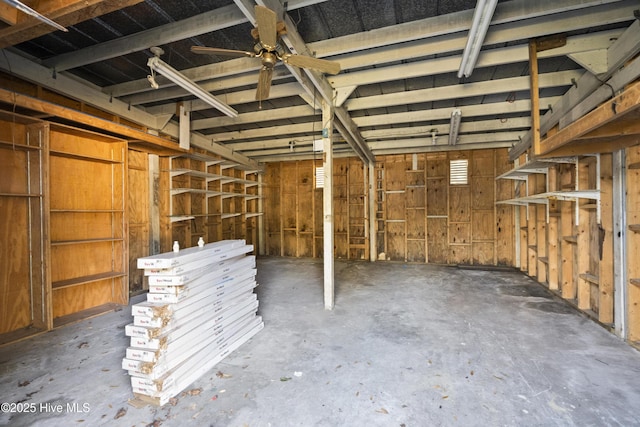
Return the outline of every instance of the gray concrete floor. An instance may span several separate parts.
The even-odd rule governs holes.
[[[0,424],[15,426],[147,426],[476,426],[567,426],[640,425],[640,353],[549,294],[541,286],[517,272],[489,272],[436,266],[377,263],[337,262],[336,308],[330,313],[322,308],[322,261],[263,257],[258,263],[260,311],[266,328],[177,397],[173,405],[137,408],[127,404],[132,395],[128,376],[119,366],[128,343],[123,327],[132,320],[127,308],[0,348],[0,394],[2,402],[35,404],[36,413],[0,413]],[[58,413],[55,404],[64,406]]]

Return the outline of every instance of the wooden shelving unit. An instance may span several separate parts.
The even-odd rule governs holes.
[[[7,113],[0,112],[0,231],[10,250],[4,251],[0,261],[0,344],[23,338],[52,328],[50,292],[44,266],[48,255],[48,248],[42,238],[48,234],[48,224],[46,220],[48,198],[45,189],[45,173],[48,161],[47,148],[47,140],[48,130],[46,124],[37,120]]]
[[[263,215],[258,210],[258,170],[250,169],[233,162],[221,159],[214,156],[198,152],[171,157],[166,172],[169,176],[169,220],[172,230],[172,239],[179,242],[181,247],[194,247],[201,236],[206,242],[241,238],[252,244],[257,241],[257,228],[256,217]]]
[[[603,283],[599,275],[601,264],[594,254],[596,250],[594,240],[588,238],[601,222],[601,193],[600,189],[601,159],[599,154],[584,156],[541,159],[524,163],[501,175],[496,178],[515,180],[520,194],[515,198],[497,201],[498,205],[503,204],[514,205],[521,210],[521,241],[528,242],[522,248],[522,267],[527,274],[548,285],[551,290],[557,291],[567,300],[575,300],[578,308],[601,316],[600,321],[609,324],[613,305],[609,281]]]
[[[50,158],[49,185],[50,203],[49,218],[51,230],[50,238],[52,306],[54,326],[65,323],[71,318],[83,318],[82,313],[94,313],[97,307],[110,307],[114,304],[126,304],[128,300],[128,237],[126,233],[126,141],[60,125],[50,125]]]

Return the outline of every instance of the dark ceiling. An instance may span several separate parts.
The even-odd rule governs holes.
[[[598,58],[597,52],[606,50],[634,20],[633,10],[640,8],[638,1],[533,1],[517,0],[499,2],[476,69],[468,79],[458,79],[457,69],[476,1],[468,0],[293,0],[285,3],[289,35],[298,33],[306,54],[341,62],[342,70],[337,76],[319,76],[326,91],[313,82],[315,77],[280,65],[275,67],[271,99],[257,103],[253,97],[260,63],[256,58],[234,59],[190,53],[191,45],[252,51],[251,12],[254,3],[248,0],[188,1],[148,0],[68,26],[68,33],[56,31],[6,47],[0,69],[90,103],[90,90],[111,102],[95,101],[98,108],[112,105],[112,113],[124,115],[133,110],[130,119],[171,134],[175,128],[176,103],[190,101],[192,130],[199,135],[191,143],[201,146],[219,144],[258,161],[308,157],[322,125],[319,101],[330,96],[344,115],[339,121],[336,153],[354,154],[354,138],[375,154],[451,149],[447,142],[450,111],[456,107],[462,110],[463,124],[457,148],[511,147],[527,136],[530,128],[527,45],[531,38],[562,35],[568,38],[565,46],[539,53],[541,113],[545,113],[583,73],[599,71],[589,58]],[[235,120],[198,103],[193,96],[165,81],[158,90],[152,90],[147,81],[151,45],[164,49],[161,59],[234,107],[240,114]],[[30,71],[23,71],[16,58],[23,58],[35,65]],[[88,94],[79,94],[75,83],[87,85]],[[0,25],[0,35],[9,25]]]

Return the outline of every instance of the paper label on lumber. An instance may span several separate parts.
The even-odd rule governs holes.
[[[186,264],[195,260],[208,257],[222,253],[246,244],[246,240],[224,240],[216,242],[205,244],[204,247],[195,246],[181,250],[178,252],[168,252],[140,258],[137,259],[137,267],[141,269],[154,268],[168,268]]]
[[[166,267],[157,266],[145,267],[144,272],[145,276],[156,275],[156,274],[165,275],[183,274],[188,271],[197,269],[202,266],[209,265],[215,262],[222,261],[253,251],[253,245],[241,245],[232,250],[213,253],[206,251],[197,258],[188,258],[182,262],[177,262]]]

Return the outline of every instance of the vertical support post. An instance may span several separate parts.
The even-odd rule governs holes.
[[[627,306],[628,297],[627,276],[627,241],[626,237],[627,233],[626,216],[626,198],[625,191],[626,187],[625,178],[625,150],[619,150],[613,153],[612,178],[613,238],[613,255],[614,259],[613,263],[614,273],[614,320],[615,334],[624,339],[628,339],[627,317],[628,319]]]
[[[334,232],[333,209],[333,142],[332,138],[334,113],[333,106],[324,101],[322,102],[322,117],[323,127],[322,131],[323,139],[323,166],[325,175],[323,193],[323,248],[324,270],[324,305],[326,310],[332,310],[334,306],[334,283],[335,279],[334,268]]]
[[[540,132],[540,119],[539,96],[538,64],[537,55],[537,43],[535,39],[531,39],[529,43],[530,84],[532,123],[532,153],[535,157],[540,151],[540,141],[541,137]]]
[[[376,203],[377,195],[376,186],[375,163],[372,162],[368,164],[368,174],[369,178],[368,183],[368,199],[369,221],[369,242],[370,248],[369,253],[371,262],[375,262],[377,258],[377,234],[376,227],[377,223],[376,208]]]
[[[160,188],[160,163],[159,156],[154,154],[149,154],[148,159],[148,168],[149,172],[148,176],[149,182],[149,220],[150,224],[149,231],[149,255],[153,255],[161,253],[160,234]]]
[[[179,108],[180,117],[179,118],[179,147],[188,150],[190,147],[190,112],[186,110],[185,105],[180,105]]]
[[[258,189],[258,197],[257,201],[258,207],[258,213],[260,213],[257,218],[258,226],[258,251],[259,255],[266,255],[266,235],[264,227],[264,218],[263,214],[264,210],[263,199],[263,173],[257,173]]]

